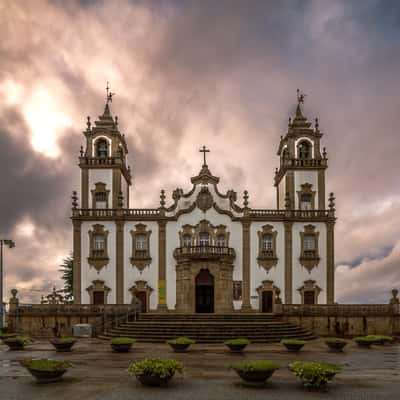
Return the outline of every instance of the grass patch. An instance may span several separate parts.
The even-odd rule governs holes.
[[[289,368],[301,381],[305,387],[312,389],[318,389],[324,386],[333,378],[336,373],[340,372],[340,367],[336,365],[332,364],[313,362],[306,362],[296,361],[289,364]]]

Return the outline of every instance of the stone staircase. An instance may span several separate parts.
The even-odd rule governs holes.
[[[98,337],[105,339],[121,336],[134,338],[141,342],[163,342],[167,340],[182,336],[190,337],[200,343],[220,343],[228,339],[243,337],[257,343],[280,341],[283,338],[294,338],[308,340],[315,339],[313,333],[297,325],[284,321],[279,317],[271,314],[253,313],[246,314],[242,313],[222,314],[182,314],[160,313],[141,314],[138,320],[134,322],[122,322],[117,326],[109,329]]]

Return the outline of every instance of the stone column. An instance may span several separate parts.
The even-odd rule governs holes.
[[[117,220],[116,223],[116,304],[124,304],[124,220]]]
[[[82,300],[81,299],[81,251],[82,253],[81,244],[81,235],[82,235],[81,231],[82,221],[80,220],[73,220],[73,295],[75,304],[81,304]]]
[[[293,252],[292,237],[292,230],[293,222],[284,222],[284,236],[285,260],[284,258],[285,264],[285,271],[284,275],[285,289],[284,297],[285,301],[285,304],[292,304],[293,301],[292,296],[293,285],[292,283],[293,279],[292,262]]]
[[[167,311],[166,294],[166,220],[158,220],[158,250],[159,254],[158,277],[158,300],[157,311],[163,312]]]
[[[334,222],[330,221],[326,223],[327,229],[327,259],[327,281],[326,285],[327,289],[327,304],[333,304],[334,302],[335,271],[334,258]]]
[[[325,200],[325,170],[321,169],[318,172],[318,209],[323,211],[326,207]]]
[[[251,221],[247,220],[242,220],[243,235],[242,240],[243,245],[242,254],[243,257],[242,262],[243,277],[242,280],[243,289],[242,287],[242,305],[241,310],[246,312],[247,311],[251,311],[250,294],[250,231]]]

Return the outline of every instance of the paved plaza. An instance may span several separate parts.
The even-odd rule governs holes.
[[[108,343],[97,339],[81,339],[72,353],[56,353],[47,340],[39,340],[24,351],[8,351],[6,345],[0,345],[0,400],[37,400],[41,399],[74,400],[123,400],[128,399],[173,400],[264,399],[339,399],[343,400],[388,399],[400,399],[400,345],[374,346],[370,349],[362,349],[352,343],[348,345],[345,352],[337,354],[328,351],[321,339],[309,342],[299,354],[288,353],[280,344],[251,344],[243,355],[229,353],[223,345],[194,345],[190,352],[182,354],[173,353],[167,345],[142,343],[135,344],[130,354],[118,354],[111,351]],[[130,361],[146,357],[174,358],[183,361],[185,370],[183,376],[177,375],[168,388],[151,388],[143,387],[125,371]],[[329,385],[329,393],[312,393],[305,391],[295,377],[286,367],[292,360],[332,362],[341,365],[343,370]],[[240,380],[234,372],[226,370],[226,365],[234,361],[257,359],[271,360],[280,364],[282,368],[273,375],[264,388],[250,388],[242,385]],[[18,361],[24,358],[48,358],[69,360],[74,364],[74,368],[68,371],[62,382],[45,385],[37,385],[26,370],[19,366]]]

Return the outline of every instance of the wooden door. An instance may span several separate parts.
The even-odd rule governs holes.
[[[315,304],[315,292],[313,291],[308,290],[304,291],[304,304],[306,304],[310,305]]]
[[[100,305],[104,304],[104,291],[94,291],[93,294],[93,304],[96,305]]]
[[[262,312],[268,313],[272,313],[273,311],[273,292],[272,290],[262,291]]]
[[[142,313],[146,313],[147,311],[147,293],[144,291],[140,291],[136,292],[136,297],[140,302],[141,306],[140,307],[140,312]]]

